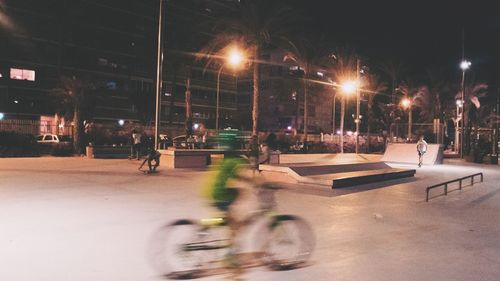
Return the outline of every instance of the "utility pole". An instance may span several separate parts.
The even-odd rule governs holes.
[[[164,4],[164,0],[159,0],[159,6],[158,28],[157,61],[156,89],[156,99],[155,122],[155,132],[154,141],[155,149],[159,149],[159,128],[161,104],[162,81],[163,59],[163,22]]]
[[[360,89],[361,85],[360,76],[360,61],[361,60],[357,59],[357,76],[356,97],[356,116],[355,120],[356,126],[356,144],[355,151],[357,155],[359,152],[359,132],[361,120],[360,117]]]

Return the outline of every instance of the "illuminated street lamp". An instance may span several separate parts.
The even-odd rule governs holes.
[[[410,141],[412,136],[412,109],[411,107],[412,103],[410,99],[405,97],[401,101],[401,107],[402,105],[403,109],[408,110],[408,134],[407,139],[408,137],[408,141]]]
[[[232,68],[237,69],[244,62],[245,58],[244,54],[242,51],[235,47],[234,47],[230,49],[225,58],[226,61],[222,64],[218,72],[217,79],[216,105],[216,132],[218,132],[219,128],[219,103],[220,97],[219,99],[220,93],[220,77],[222,70],[226,64],[230,65]]]
[[[345,108],[346,98],[351,95],[355,93],[358,86],[358,85],[357,81],[352,80],[348,80],[341,84],[340,88],[344,96],[342,100],[341,105],[340,136],[340,153],[344,153],[344,143],[343,145],[344,139],[343,141],[344,130]]]
[[[463,148],[464,132],[465,126],[464,121],[465,99],[465,71],[470,68],[471,64],[471,62],[464,59],[460,64],[460,68],[462,69],[462,73],[461,94],[461,103],[460,112],[461,120],[460,125],[461,123],[460,138],[460,157],[463,158]],[[458,141],[457,136],[456,137],[456,141]]]

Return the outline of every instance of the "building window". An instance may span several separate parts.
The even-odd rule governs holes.
[[[16,80],[22,80],[35,81],[35,71],[33,70],[21,69],[11,68],[10,71],[10,78]]]

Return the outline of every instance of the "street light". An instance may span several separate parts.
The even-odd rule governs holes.
[[[460,134],[459,127],[461,119],[462,119],[461,110],[463,106],[463,102],[461,99],[457,99],[456,102],[456,111],[455,130],[455,137],[454,150],[458,153],[460,146],[461,140],[459,134]]]
[[[460,64],[460,68],[462,69],[462,73],[461,94],[461,112],[460,116],[462,117],[461,120],[460,144],[460,157],[463,158],[463,152],[464,134],[464,130],[465,126],[464,121],[465,121],[464,117],[465,103],[465,71],[470,68],[471,64],[471,62],[466,60],[462,60]]]
[[[220,86],[220,77],[222,70],[226,64],[228,64],[235,69],[239,67],[243,62],[245,60],[243,52],[238,49],[239,48],[233,47],[228,52],[225,59],[226,61],[221,66],[218,72],[217,79],[216,105],[216,132],[218,132],[219,128],[219,106]]]
[[[160,97],[162,91],[163,71],[164,49],[164,45],[163,38],[164,34],[163,30],[164,24],[164,14],[165,0],[159,0],[158,30],[157,39],[157,53],[156,76],[155,109],[155,130],[154,143],[155,149],[159,149],[159,134],[161,102]]]
[[[412,103],[410,99],[408,98],[403,98],[401,102],[401,106],[406,110],[407,108],[408,112],[408,135],[407,137],[410,142],[412,135],[412,109],[411,107]]]
[[[344,154],[344,146],[343,141],[344,129],[345,109],[346,97],[353,94],[356,90],[358,86],[358,85],[357,81],[352,80],[348,80],[341,84],[340,89],[341,89],[344,96],[341,103],[341,118],[340,123],[341,121],[340,128],[340,152]]]

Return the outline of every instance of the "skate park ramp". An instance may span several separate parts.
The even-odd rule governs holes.
[[[415,143],[389,143],[384,154],[381,159],[381,161],[388,162],[397,163],[414,164],[418,164],[418,155]],[[443,150],[443,146],[439,144],[428,144],[427,152],[424,154],[423,161],[423,165],[431,165],[442,164],[444,156]]]
[[[287,163],[275,165],[260,165],[259,168],[267,175],[276,179],[286,177],[290,178],[294,182],[299,183],[320,185],[332,188],[337,188],[346,187],[408,177],[413,177],[415,173],[415,169],[406,169],[394,168],[383,162],[379,161],[371,162],[370,159],[361,155],[349,156],[344,155],[336,161],[331,160],[336,158],[332,155],[330,161],[323,161],[291,163]]]

